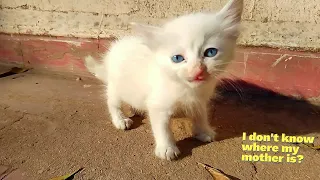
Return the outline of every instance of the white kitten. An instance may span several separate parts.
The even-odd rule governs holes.
[[[119,129],[129,129],[133,122],[130,118],[124,116],[120,108],[121,102],[125,102],[134,108],[147,111],[149,116],[156,144],[155,155],[163,159],[173,160],[180,154],[169,126],[170,116],[179,108],[183,107],[186,113],[193,121],[193,133],[197,139],[207,142],[214,140],[215,133],[208,121],[207,105],[214,92],[217,80],[216,76],[221,73],[228,64],[232,60],[236,43],[239,33],[239,28],[243,5],[243,0],[230,0],[226,6],[217,13],[199,13],[182,16],[168,22],[162,27],[154,27],[136,24],[132,24],[139,36],[126,37],[113,43],[103,60],[103,64],[98,63],[90,56],[86,58],[86,65],[89,71],[105,83],[107,89],[106,94],[108,107],[114,126]]]

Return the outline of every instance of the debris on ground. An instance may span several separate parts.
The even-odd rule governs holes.
[[[228,177],[221,171],[206,164],[200,163],[198,161],[198,165],[200,165],[200,166],[205,168],[211,175],[213,178],[213,180],[232,180]]]
[[[85,168],[81,168],[75,172],[71,174],[69,174],[59,177],[51,179],[52,180],[73,180],[75,175],[84,169]]]
[[[29,68],[24,68],[14,67],[12,68],[8,71],[1,74],[0,73],[0,78],[1,78],[17,74],[26,72],[31,69]]]
[[[312,149],[316,150],[320,150],[320,146],[316,146],[313,144],[302,144]]]
[[[92,86],[88,84],[86,84],[82,86],[85,88],[88,88]]]

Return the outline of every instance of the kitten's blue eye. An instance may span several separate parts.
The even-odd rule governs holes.
[[[218,49],[214,48],[209,48],[205,50],[204,55],[206,57],[213,57],[218,53]]]
[[[179,63],[185,60],[183,56],[179,55],[175,55],[171,57],[171,60],[176,63]]]

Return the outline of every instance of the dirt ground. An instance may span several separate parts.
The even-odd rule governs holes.
[[[81,167],[85,168],[74,178],[86,180],[131,179],[179,179],[183,180],[204,179],[213,179],[203,167],[198,166],[197,162],[205,163],[221,170],[235,179],[248,180],[254,179],[265,180],[311,179],[315,180],[320,179],[320,151],[301,144],[293,145],[300,147],[299,154],[304,156],[302,163],[241,162],[241,155],[244,154],[241,147],[243,132],[251,133],[255,132],[263,134],[278,133],[285,133],[289,135],[314,136],[319,146],[320,128],[320,115],[316,108],[304,102],[298,102],[281,97],[248,95],[233,93],[222,93],[212,104],[213,117],[211,123],[217,130],[218,136],[216,141],[208,144],[204,144],[190,138],[190,122],[184,119],[174,118],[172,126],[175,136],[182,155],[177,161],[169,162],[154,157],[154,143],[149,122],[145,119],[136,118],[133,130],[124,131],[116,130],[108,119],[106,107],[101,83],[88,78],[78,80],[73,76],[49,75],[29,71],[23,73],[0,78],[0,178],[3,169],[10,168],[14,173],[23,175],[23,179],[38,180],[43,180],[71,173]],[[283,146],[289,143],[279,143]]]

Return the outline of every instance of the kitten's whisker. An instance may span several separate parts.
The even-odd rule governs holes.
[[[221,79],[221,82],[224,82],[228,84],[233,87],[241,99],[242,101],[243,99],[243,91],[242,91],[241,87],[239,87],[235,82],[234,84],[234,80],[228,79]],[[213,75],[217,78],[218,75],[222,75],[219,73],[227,73],[225,74],[231,75],[231,78],[237,78],[235,79],[240,78],[236,76],[226,70],[219,69],[215,69],[214,71],[217,72]],[[227,89],[227,85],[226,87],[223,83],[223,87],[226,89]],[[229,77],[224,77],[227,78]]]
[[[232,76],[234,78],[238,78],[238,77],[231,73],[225,70],[219,70],[217,69],[213,71],[217,72],[218,71],[220,73],[225,73]],[[218,75],[217,73],[216,75]]]
[[[225,89],[227,89],[227,85],[226,87],[223,83],[227,83],[233,87],[239,96],[242,102],[244,100],[243,96],[243,92],[241,88],[242,87],[239,87],[236,83],[235,85],[234,81],[225,79],[220,81],[222,82],[222,84]]]
[[[226,83],[230,85],[237,93],[241,99],[242,101],[243,99],[243,95],[242,97],[243,92],[241,88],[231,80],[229,79],[220,79],[220,82],[223,82],[219,84],[219,85],[223,86],[221,87],[227,90],[228,88],[226,84]],[[219,79],[216,77],[220,74],[213,74],[214,78]]]

